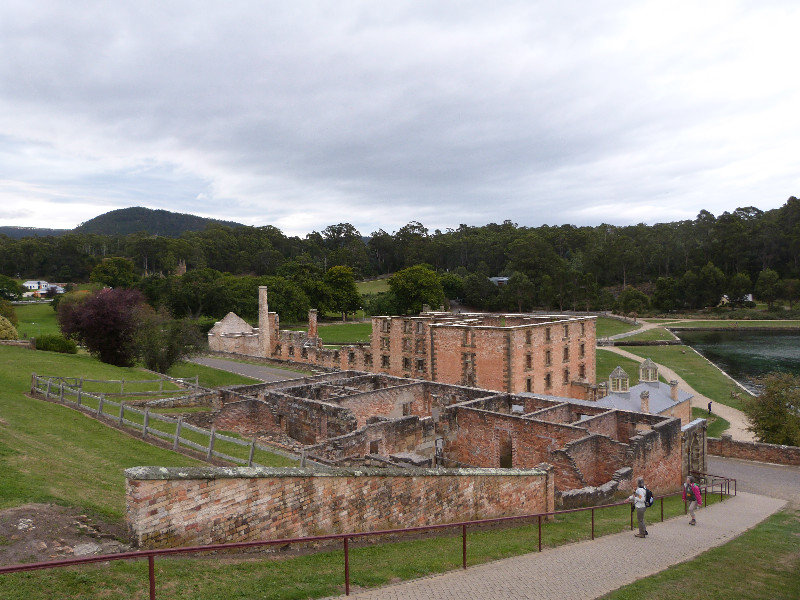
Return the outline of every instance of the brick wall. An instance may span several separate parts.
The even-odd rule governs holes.
[[[735,441],[728,435],[723,434],[722,438],[707,438],[707,449],[709,454],[718,456],[778,464],[800,466],[800,447],[753,442]]]
[[[148,548],[308,536],[414,526],[551,511],[555,507],[550,473],[546,467],[541,469],[500,471],[488,469],[431,470],[423,469],[343,469],[323,474],[308,469],[232,468],[173,468],[139,467],[126,470],[126,514],[128,525],[137,544]]]
[[[680,487],[682,479],[681,423],[677,418],[652,425],[652,429],[640,433],[630,439],[629,463],[633,468],[632,483],[639,477],[644,477],[647,486],[656,493],[665,493],[674,491]]]

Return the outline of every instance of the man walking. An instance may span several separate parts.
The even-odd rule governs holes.
[[[633,506],[636,510],[639,532],[634,536],[640,538],[645,538],[647,534],[645,522],[646,498],[646,490],[643,478],[638,478],[637,483],[637,487],[633,494],[628,497],[628,501],[633,503]]]
[[[696,509],[702,504],[702,496],[699,487],[695,483],[693,476],[688,476],[684,485],[683,492],[683,498],[684,502],[688,503],[687,509],[690,516],[689,525],[696,525],[695,514]]]

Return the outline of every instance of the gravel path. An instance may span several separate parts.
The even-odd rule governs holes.
[[[301,378],[305,374],[296,371],[263,365],[240,362],[221,358],[203,357],[195,357],[190,361],[198,364],[260,380],[265,382],[284,381],[282,380]]]
[[[697,512],[697,527],[689,527],[685,516],[648,525],[648,539],[637,539],[629,532],[605,536],[592,541],[581,542],[477,566],[358,593],[351,593],[350,598],[382,600],[425,600],[478,598],[485,600],[516,598],[535,599],[581,600],[596,598],[625,585],[692,558],[709,549],[724,544],[760,522],[784,506],[786,501],[742,492],[735,497]]]

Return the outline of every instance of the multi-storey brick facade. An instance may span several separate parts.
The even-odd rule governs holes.
[[[344,346],[338,349],[325,348],[317,334],[316,310],[309,315],[309,332],[279,330],[279,316],[268,311],[266,287],[259,290],[259,328],[255,329],[231,313],[209,332],[209,345],[212,350],[258,356],[342,370],[358,370],[515,393],[527,392],[586,399],[595,381],[595,318],[558,315],[536,316],[529,315],[459,314],[427,312],[411,317],[373,317],[370,344]]]

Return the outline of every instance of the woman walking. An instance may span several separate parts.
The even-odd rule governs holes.
[[[684,502],[689,502],[688,509],[691,519],[689,524],[693,526],[696,525],[695,515],[695,511],[702,503],[702,498],[699,486],[696,485],[692,476],[688,476],[683,488],[683,498]]]

